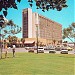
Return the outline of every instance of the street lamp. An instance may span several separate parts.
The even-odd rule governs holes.
[[[36,33],[37,45],[37,55],[38,53],[38,30],[39,22],[39,18],[38,13],[35,13],[35,20],[36,24],[35,22],[36,28]]]
[[[38,53],[38,24],[36,24],[36,29],[37,29],[36,33],[37,43],[37,55]]]

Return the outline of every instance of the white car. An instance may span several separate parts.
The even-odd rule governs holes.
[[[44,48],[42,47],[38,47],[38,53],[44,53]]]
[[[64,49],[61,49],[61,54],[68,54],[68,50],[66,48],[62,48]]]
[[[56,53],[55,49],[51,49],[50,48],[49,53]]]

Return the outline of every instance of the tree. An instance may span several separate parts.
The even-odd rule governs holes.
[[[25,42],[25,38],[21,38],[21,42],[24,43]]]
[[[12,36],[12,43],[15,44],[17,43],[17,39],[19,39],[15,36]]]
[[[12,41],[11,37],[12,39],[12,37],[10,35],[7,37],[7,41],[8,39],[11,44]]]
[[[57,11],[61,11],[63,9],[61,8],[67,7],[66,2],[66,0],[35,0],[36,2],[37,9],[42,9],[42,10],[44,13],[46,9],[48,11],[50,9],[54,10],[56,7]],[[32,3],[32,0],[29,0],[30,3]],[[31,4],[30,5],[31,7]]]
[[[53,41],[53,42],[55,46],[56,41],[55,38]]]
[[[1,38],[3,35],[1,33],[2,28],[6,27],[4,26],[4,22],[5,24],[4,18],[1,14],[0,16],[0,58],[2,58],[2,43]]]
[[[61,8],[67,7],[66,2],[66,0],[33,0],[28,0],[29,3],[32,8],[33,2],[34,1],[36,2],[37,9],[42,9],[43,13],[46,9],[48,12],[49,9],[53,9],[53,11],[56,7],[57,11],[61,11],[63,9]],[[9,8],[11,8],[18,9],[17,5],[18,1],[19,3],[23,0],[0,0],[0,11],[3,11],[4,16],[7,16],[7,12]]]
[[[15,45],[17,41],[17,37],[14,35],[20,33],[21,31],[21,27],[17,26],[19,25],[13,24],[15,23],[11,20],[10,19],[7,23],[7,24],[9,27],[9,29],[8,30],[4,30],[4,33],[7,34],[12,34],[12,36],[9,35],[8,38],[10,44],[11,44],[15,43]]]
[[[17,41],[17,37],[15,36],[11,36],[9,35],[7,39],[8,39],[10,43],[16,43]]]
[[[74,51],[75,49],[75,23],[72,23],[68,28],[64,28],[63,31],[63,39],[68,38],[74,43]],[[73,41],[73,39],[74,39],[74,40]]]
[[[4,26],[5,26],[9,29],[7,31],[5,28],[4,33],[7,34],[5,33],[9,34],[13,34],[13,35],[21,32],[21,27],[17,26],[19,25],[13,24],[15,23],[11,20],[7,21],[9,22],[6,22]]]
[[[25,38],[21,38],[22,46],[24,46]]]
[[[17,26],[15,25],[17,24],[13,24],[15,23],[11,20],[7,21],[6,22],[3,16],[1,14],[0,17],[0,48],[1,52],[0,50],[1,54],[1,59],[2,57],[2,40],[4,40],[4,37],[8,34],[16,34],[20,32],[21,31],[21,27]]]

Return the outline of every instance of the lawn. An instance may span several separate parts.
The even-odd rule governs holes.
[[[16,53],[16,57],[14,58],[12,58],[12,53],[9,53],[8,56],[8,58],[4,58],[4,56],[3,54],[3,59],[0,59],[0,75],[75,75],[74,72],[74,67],[75,67],[74,63],[75,65],[74,61],[75,57],[74,59],[74,55],[71,55],[67,54],[69,55],[65,54],[66,55],[62,54],[42,54],[38,53],[40,54],[30,53]]]

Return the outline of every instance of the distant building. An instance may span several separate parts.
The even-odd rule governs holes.
[[[38,36],[39,40],[38,38],[40,45],[42,43],[44,45],[53,44],[58,43],[62,41],[62,25],[47,18],[37,13],[32,13],[32,9],[29,8],[25,9],[24,9],[22,13],[23,19],[23,27],[22,25],[23,30],[21,31],[23,31],[22,36],[24,38],[26,38],[26,40],[30,40],[28,41],[33,40],[36,42],[37,32],[37,25],[38,27]]]

